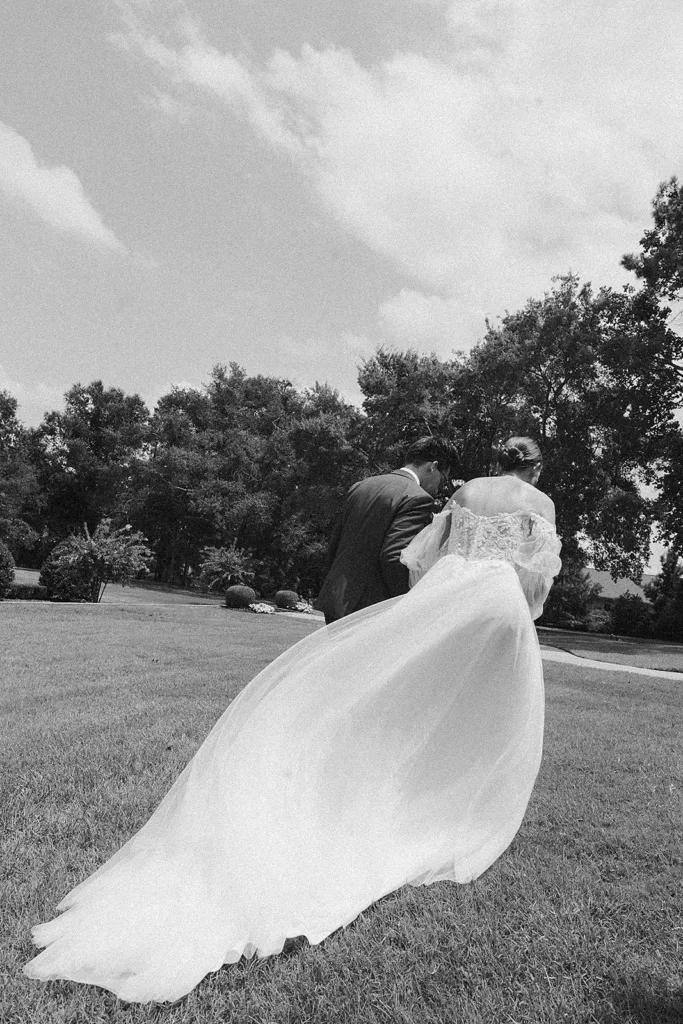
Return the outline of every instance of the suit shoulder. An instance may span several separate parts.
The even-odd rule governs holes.
[[[433,499],[420,485],[407,475],[396,472],[381,474],[365,478],[353,485],[349,494],[360,500],[367,499],[377,499],[387,501],[394,505],[431,503]]]
[[[406,476],[396,473],[389,473],[385,474],[379,474],[367,477],[354,484],[352,489],[373,490],[390,490],[403,491],[412,485],[413,488],[418,489],[414,482]]]

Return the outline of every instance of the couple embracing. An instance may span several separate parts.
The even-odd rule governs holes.
[[[402,553],[419,533],[431,523],[435,510],[434,497],[454,482],[459,458],[452,444],[441,438],[429,436],[416,441],[407,449],[404,466],[391,473],[367,478],[351,486],[329,543],[328,553],[331,564],[317,602],[328,624],[365,607],[408,592],[410,554],[402,561]],[[541,469],[540,449],[530,438],[513,437],[506,442],[498,456],[499,480],[485,478],[471,482],[452,496],[453,504],[474,505],[472,510],[485,514],[495,507],[496,513],[520,509],[535,510],[554,526],[553,501],[536,489]]]
[[[56,919],[34,928],[34,942],[44,949],[24,969],[29,976],[43,980],[62,978],[101,986],[132,1002],[180,999],[209,973],[244,956],[278,954],[288,938],[303,936],[316,944],[400,885],[473,881],[505,851],[521,824],[541,760],[544,706],[542,664],[534,624],[560,565],[552,501],[537,489],[542,457],[533,439],[512,437],[498,452],[499,476],[469,480],[432,519],[432,497],[453,470],[450,448],[410,450],[398,472],[353,485],[331,544],[333,561],[319,600],[330,623],[301,640],[257,675],[231,703],[151,817],[113,857],[62,899]]]

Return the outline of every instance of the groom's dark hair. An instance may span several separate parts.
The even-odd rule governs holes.
[[[433,436],[426,436],[418,439],[411,444],[405,453],[405,463],[419,465],[427,462],[436,461],[441,469],[449,476],[456,470],[459,464],[459,454],[454,444],[444,438]]]

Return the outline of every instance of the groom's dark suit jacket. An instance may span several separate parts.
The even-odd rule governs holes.
[[[401,469],[389,474],[366,478],[353,485],[347,494],[341,515],[331,536],[328,552],[331,565],[316,604],[324,613],[328,623],[345,616],[359,609],[407,592],[409,588],[408,570],[399,560],[400,552],[421,529],[430,522],[435,507],[432,497],[420,487],[411,474]]]

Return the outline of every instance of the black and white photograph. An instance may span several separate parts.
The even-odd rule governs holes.
[[[0,10],[0,1022],[18,1024],[680,1024],[683,1020],[683,66],[683,3],[669,0],[8,0]]]

